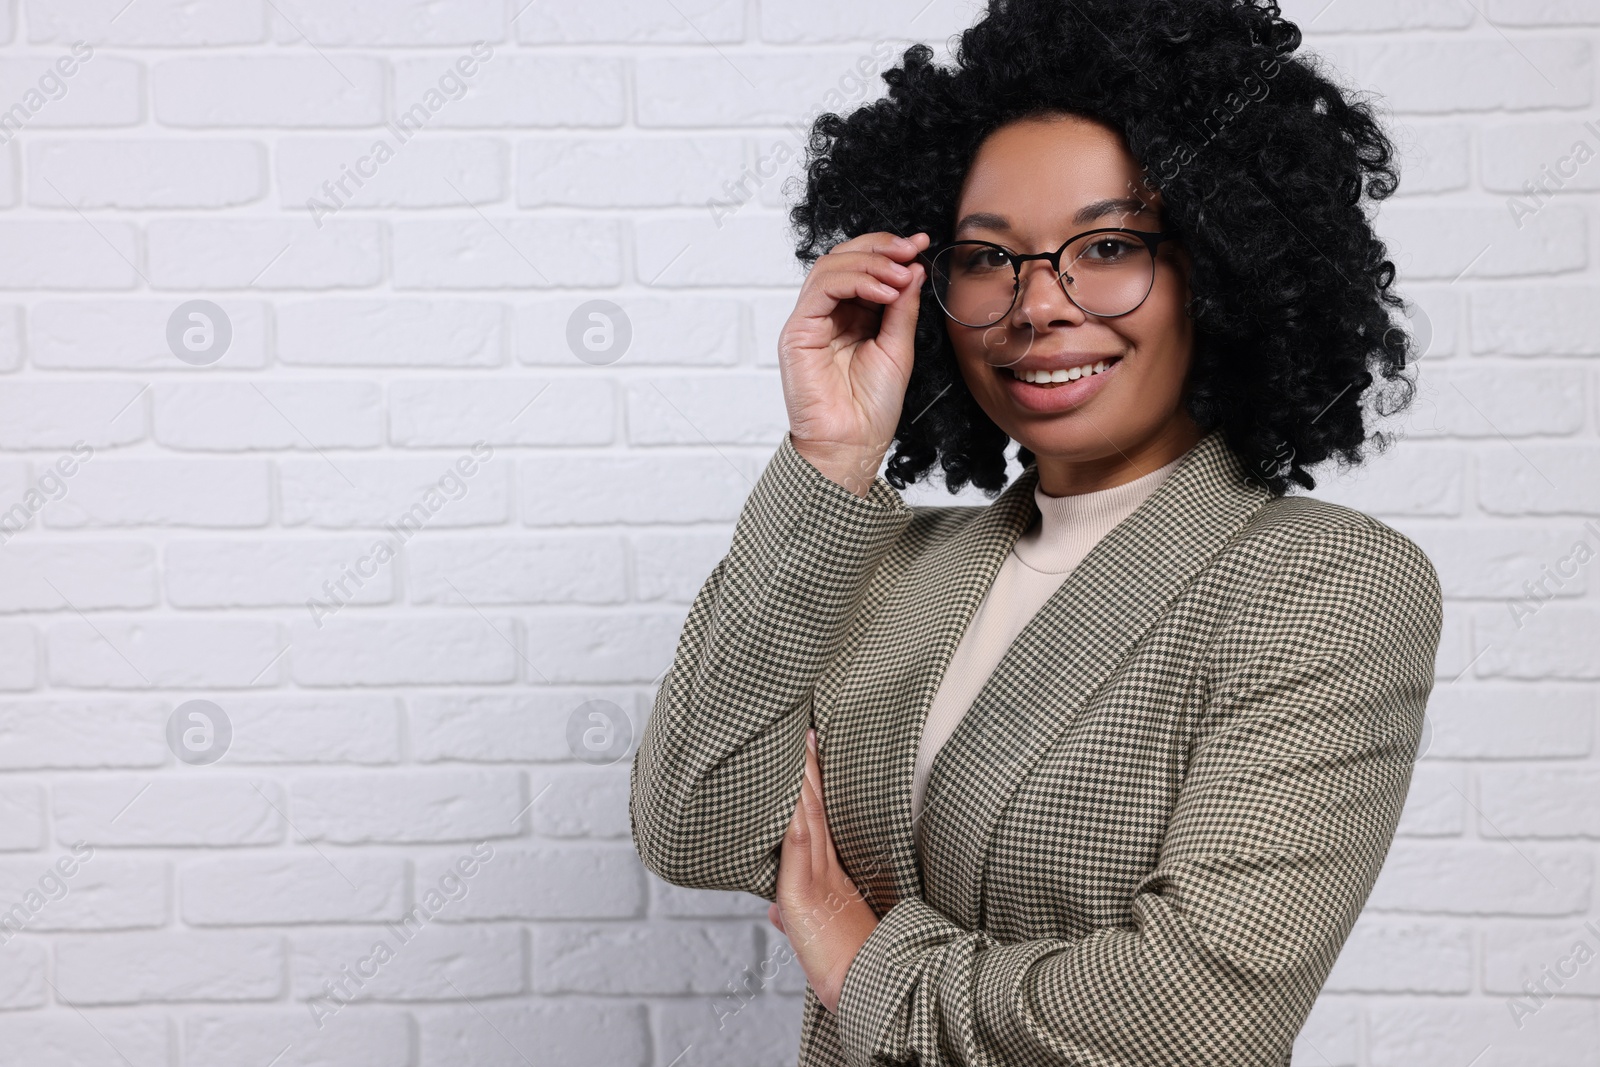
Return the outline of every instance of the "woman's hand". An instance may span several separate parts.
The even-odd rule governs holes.
[[[904,239],[888,232],[873,232],[842,242],[817,260],[804,282],[797,304],[779,336],[780,370],[794,448],[836,483],[865,498],[897,426],[913,364],[914,336],[926,268],[915,259],[931,241],[925,232]]]
[[[879,920],[840,865],[828,830],[823,802],[821,768],[816,755],[814,730],[808,730],[805,775],[799,801],[782,845],[775,903],[769,905],[769,919],[789,940],[817,997],[830,1012],[836,1010],[846,971]]]

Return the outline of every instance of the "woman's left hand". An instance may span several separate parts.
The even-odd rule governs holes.
[[[848,966],[880,920],[840,865],[827,824],[814,730],[808,728],[805,771],[800,798],[782,844],[775,902],[769,905],[769,919],[788,938],[817,997],[830,1012],[835,1012]]]

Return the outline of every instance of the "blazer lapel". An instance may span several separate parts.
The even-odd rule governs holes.
[[[938,869],[941,877],[926,886],[926,902],[969,930],[981,927],[981,874],[988,842],[1001,810],[1031,769],[1166,608],[1271,494],[1253,481],[1218,430],[1203,437],[1155,493],[1097,544],[1016,638],[933,763],[923,809],[914,832],[929,866]],[[975,528],[975,545],[948,547],[946,564],[975,568],[984,584],[976,599],[965,594],[935,614],[933,636],[938,650],[936,670],[917,673],[916,704],[907,710],[890,804],[897,812],[908,809],[911,769],[922,723],[954,644],[1012,544],[1037,512],[1032,496],[1037,471],[1030,465],[1026,495]]]

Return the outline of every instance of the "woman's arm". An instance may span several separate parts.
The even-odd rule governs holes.
[[[631,769],[630,814],[634,844],[646,867],[669,882],[690,887],[741,890],[774,900],[779,847],[800,795],[813,683],[833,656],[875,569],[911,518],[912,510],[874,468],[864,498],[824,475],[797,452],[787,432],[740,513],[729,550],[699,591],[685,622],[672,665],[660,687]]]
[[[1382,866],[1408,790],[1440,633],[1440,592],[1432,566],[1409,540],[1368,520],[1297,544],[1215,641],[1213,692],[1156,867],[1135,890],[1132,931],[1100,930],[1078,940],[1050,939],[1007,944],[957,926],[916,897],[904,899],[884,915],[846,971],[837,1011],[846,1058],[853,1067],[1081,1065],[1139,1067],[1173,1064],[1279,1065],[1293,1042]]]

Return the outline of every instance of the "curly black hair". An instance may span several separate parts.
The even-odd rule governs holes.
[[[937,66],[927,45],[913,43],[882,76],[890,91],[846,116],[824,112],[809,128],[802,198],[789,210],[800,260],[808,268],[835,243],[866,232],[929,233],[935,248],[948,238],[965,173],[981,142],[999,126],[1021,118],[1065,112],[1100,121],[1120,133],[1165,207],[1164,225],[1189,251],[1195,346],[1183,403],[1202,429],[1219,428],[1256,478],[1275,494],[1316,484],[1306,469],[1336,456],[1345,467],[1361,463],[1364,443],[1383,450],[1386,436],[1367,427],[1364,411],[1391,416],[1411,402],[1414,385],[1403,373],[1414,345],[1393,286],[1396,270],[1371,224],[1365,204],[1392,196],[1400,180],[1392,146],[1368,102],[1344,91],[1325,74],[1316,55],[1292,57],[1303,37],[1272,0],[991,0],[985,17],[960,35],[953,69]],[[938,460],[951,494],[970,482],[993,498],[1006,485],[1006,435],[982,410],[961,378],[942,312],[925,281],[913,369],[885,476],[897,489],[919,479]],[[1035,457],[1019,447],[1024,467]]]

